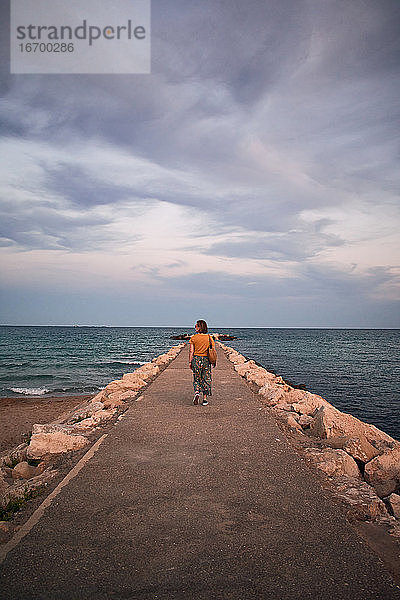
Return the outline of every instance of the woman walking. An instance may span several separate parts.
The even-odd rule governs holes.
[[[201,393],[203,394],[202,405],[204,406],[208,404],[207,397],[212,395],[211,386],[211,364],[208,358],[208,349],[211,345],[215,350],[215,342],[208,333],[207,323],[203,320],[198,320],[195,325],[196,333],[190,339],[189,367],[193,372],[193,382],[194,394],[193,405],[199,405]]]

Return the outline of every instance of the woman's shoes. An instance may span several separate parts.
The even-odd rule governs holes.
[[[193,401],[193,405],[198,405],[200,401],[200,393],[196,393],[194,396]],[[205,396],[204,396],[203,400],[201,404],[203,406],[209,405],[208,404],[208,402]]]

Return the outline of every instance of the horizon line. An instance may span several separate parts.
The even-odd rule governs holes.
[[[374,326],[320,326],[316,325],[284,326],[275,325],[271,326],[253,325],[247,325],[223,326],[208,327],[210,329],[288,329],[330,329],[375,330],[396,330],[400,329],[399,326],[384,327]],[[77,329],[84,328],[168,328],[193,329],[193,326],[181,325],[87,325],[45,324],[8,324],[0,323],[0,327],[61,327]]]

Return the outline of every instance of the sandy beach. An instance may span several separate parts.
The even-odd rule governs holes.
[[[0,452],[7,450],[23,442],[23,434],[29,433],[34,423],[48,423],[55,419],[63,413],[71,409],[85,400],[93,396],[88,396],[42,397],[10,398],[0,398]]]

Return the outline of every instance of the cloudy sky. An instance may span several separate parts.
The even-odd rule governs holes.
[[[4,1],[1,10],[0,123],[1,299],[0,322],[4,324],[191,325],[199,317],[215,326],[338,327],[399,327],[400,268],[399,263],[400,2],[396,0],[152,0],[152,71],[150,75],[9,75],[9,16]]]

